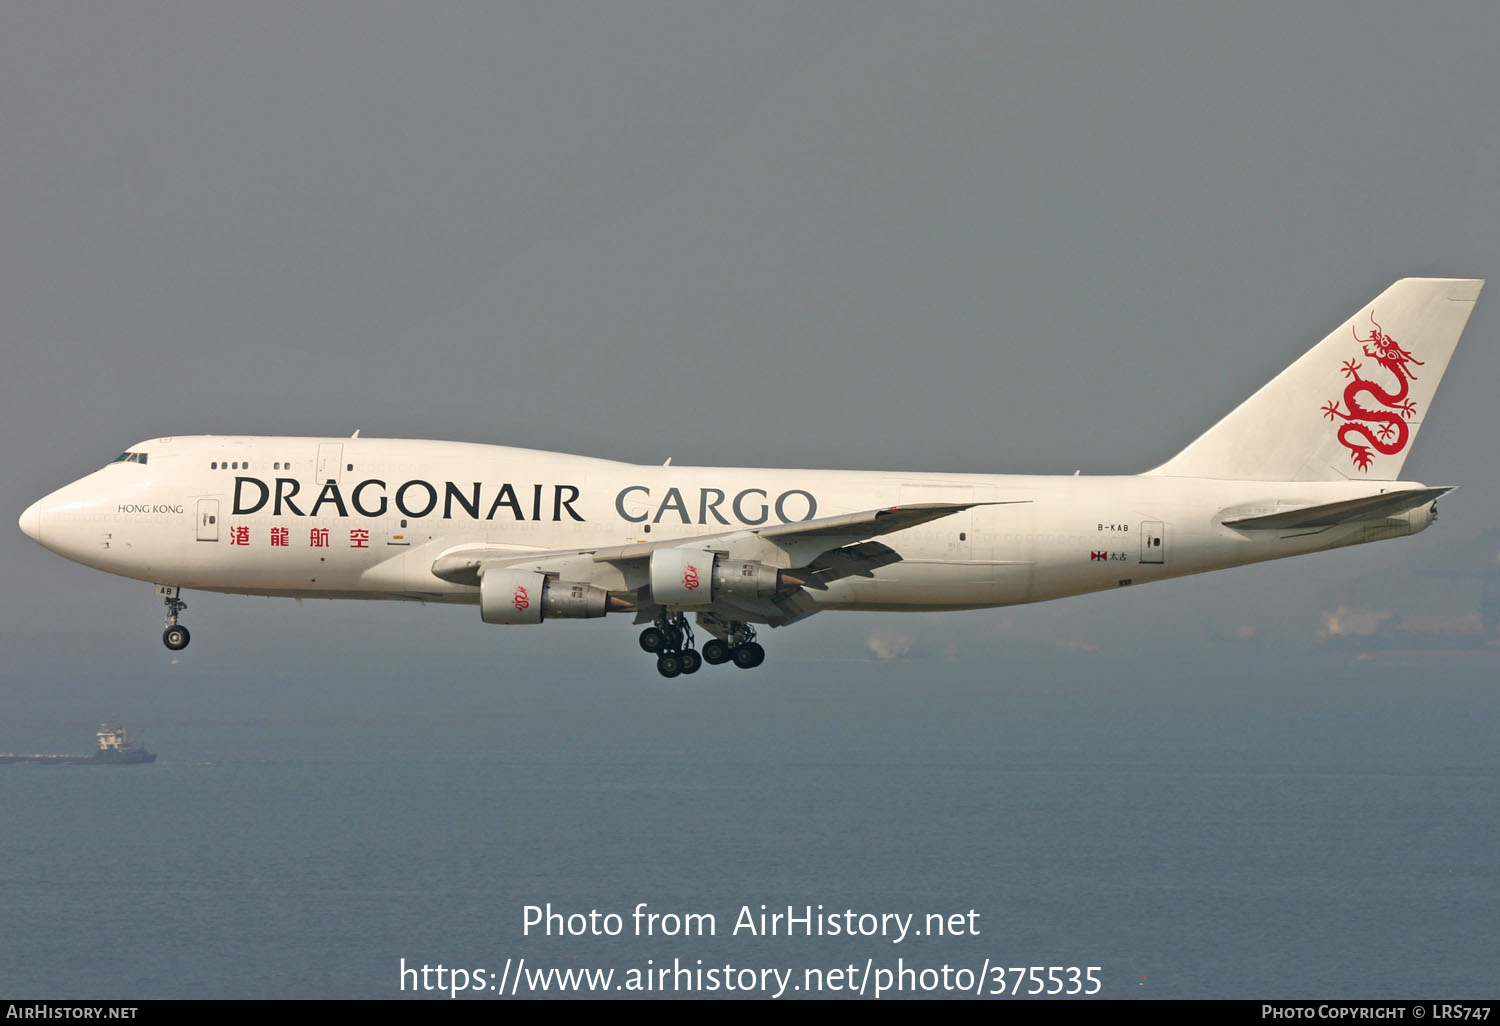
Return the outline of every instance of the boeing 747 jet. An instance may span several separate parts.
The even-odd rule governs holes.
[[[162,437],[139,443],[105,466],[32,504],[19,519],[22,531],[45,547],[83,565],[156,584],[168,612],[162,640],[170,650],[188,646],[183,589],[288,597],[400,599],[477,605],[485,624],[519,625],[621,613],[643,626],[638,641],[665,677],[696,673],[704,662],[753,668],[766,658],[756,628],[782,626],[831,610],[940,611],[1036,602],[1412,534],[1431,524],[1442,488],[1398,478],[1482,286],[1480,280],[1411,278],[1399,280],[1165,464],[1129,476],[1028,476],[646,466],[493,445],[420,440],[230,436]]]

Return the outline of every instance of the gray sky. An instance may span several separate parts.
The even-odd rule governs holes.
[[[0,532],[0,653],[12,720],[91,725],[100,696],[150,704],[158,719],[234,706],[237,685],[259,680],[268,716],[369,689],[362,676],[544,680],[570,694],[659,684],[624,618],[531,631],[483,627],[474,609],[190,596],[194,646],[175,664],[159,641],[160,609],[149,585],[101,575],[48,554],[12,525],[25,505],[148,436],[199,433],[365,434],[495,442],[645,462],[1016,472],[1135,473],[1164,460],[1399,276],[1494,276],[1500,176],[1500,12],[1493,3],[1157,5],[546,3],[532,5],[9,3],[0,8],[0,397],[6,526]],[[1495,286],[1482,298],[1405,472],[1425,482],[1464,486],[1421,538],[1040,607],[934,617],[829,614],[770,637],[771,660],[802,681],[858,681],[872,648],[923,660],[928,684],[1076,652],[1131,651],[1150,636],[1162,654],[1245,660],[1313,642],[1321,612],[1344,605],[1402,610],[1421,568],[1465,565],[1494,519],[1500,305]],[[197,711],[161,682],[185,670],[211,683]],[[326,684],[335,665],[355,684]]]

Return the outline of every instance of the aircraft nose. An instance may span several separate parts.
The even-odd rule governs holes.
[[[36,542],[41,543],[41,500],[30,505],[23,513],[19,520],[20,527],[25,534]]]

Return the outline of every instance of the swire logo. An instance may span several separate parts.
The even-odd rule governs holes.
[[[519,611],[523,611],[529,608],[530,603],[527,589],[523,586],[516,586],[513,602],[515,608]]]
[[[689,590],[695,590],[700,586],[700,582],[696,566],[690,564],[687,566],[683,576],[683,583],[685,588]]]

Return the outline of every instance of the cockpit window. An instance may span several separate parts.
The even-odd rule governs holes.
[[[148,454],[143,452],[124,452],[112,462],[128,462],[146,464],[148,460]]]

